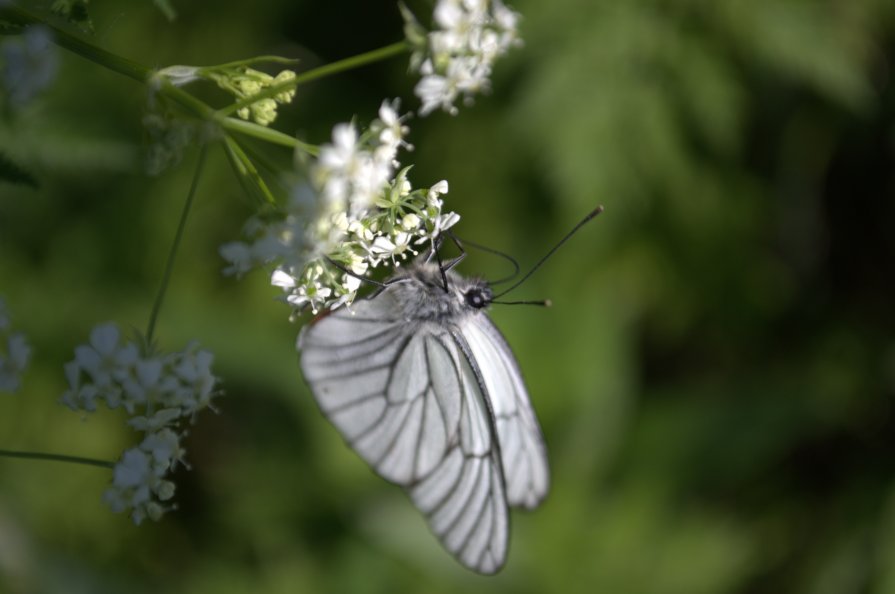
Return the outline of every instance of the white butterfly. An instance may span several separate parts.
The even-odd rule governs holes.
[[[306,326],[298,337],[302,371],[322,411],[338,429],[346,441],[382,477],[404,488],[443,544],[465,567],[487,574],[498,572],[506,560],[509,527],[508,506],[534,508],[544,499],[549,487],[549,472],[544,441],[516,361],[506,341],[484,312],[493,295],[486,281],[465,279],[432,263],[414,263],[368,300],[357,301],[352,311],[342,308]]]

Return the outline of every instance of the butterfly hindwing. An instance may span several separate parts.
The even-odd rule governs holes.
[[[502,467],[506,482],[507,499],[510,506],[531,509],[538,506],[549,490],[549,470],[544,441],[517,363],[507,343],[499,331],[482,311],[463,319],[460,325],[462,337],[469,350],[469,358],[476,366],[490,403],[502,455]]]
[[[499,453],[486,401],[473,369],[450,334],[442,333],[428,339],[428,356],[439,372],[451,375],[452,379],[443,385],[447,390],[436,389],[440,401],[444,399],[460,404],[456,437],[437,466],[428,476],[407,488],[413,501],[426,516],[432,529],[447,549],[465,565],[482,573],[494,573],[502,567],[506,557],[509,528],[507,505]]]

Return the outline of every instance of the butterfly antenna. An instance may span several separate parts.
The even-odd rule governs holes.
[[[510,262],[514,269],[513,273],[499,280],[488,282],[489,286],[494,286],[514,279],[520,273],[520,266],[516,260],[511,256],[495,249],[460,238],[448,230],[449,235],[462,250],[462,245],[467,245],[476,249],[501,257]]]
[[[491,304],[508,305],[532,305],[546,307],[552,307],[552,302],[549,298],[544,300],[535,300],[513,301],[508,302],[506,301],[490,301]]]
[[[494,300],[512,291],[523,283],[535,272],[566,242],[584,225],[603,212],[604,208],[601,204],[586,216],[571,230],[551,249],[518,281],[508,288],[494,296]]]

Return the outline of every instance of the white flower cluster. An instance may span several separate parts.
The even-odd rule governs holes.
[[[31,350],[25,337],[22,333],[12,331],[10,318],[7,312],[4,300],[0,298],[0,392],[15,393],[21,387],[21,376],[27,366],[31,354]]]
[[[76,347],[74,360],[64,366],[70,389],[62,395],[62,402],[74,411],[94,412],[100,402],[110,409],[123,408],[129,416],[128,424],[145,435],[137,447],[126,450],[114,469],[112,485],[102,496],[115,513],[130,510],[131,517],[136,524],[148,517],[156,521],[169,507],[165,503],[174,495],[174,484],[165,478],[183,459],[184,452],[179,442],[185,433],[180,427],[182,419],[191,419],[201,410],[209,406],[212,397],[216,395],[216,377],[210,372],[214,355],[192,343],[182,352],[166,354],[147,354],[134,342],[121,343],[119,328],[111,323],[98,326],[92,330],[88,344]]]
[[[411,148],[404,140],[409,130],[397,112],[397,102],[384,101],[378,117],[362,134],[353,124],[339,124],[334,127],[331,144],[322,145],[318,158],[310,167],[311,188],[303,187],[295,193],[286,212],[266,222],[253,217],[245,231],[252,241],[224,244],[220,253],[230,264],[224,273],[241,274],[258,265],[277,264],[270,283],[285,290],[285,300],[298,311],[308,307],[315,313],[321,309],[351,305],[361,284],[360,277],[381,264],[396,266],[410,254],[417,254],[415,247],[432,240],[459,220],[457,213],[443,213],[441,196],[448,191],[447,181],[442,181],[427,189],[412,189],[407,177],[409,167],[401,169],[396,157],[400,148]]]
[[[414,47],[410,68],[423,76],[415,87],[415,94],[420,98],[422,105],[419,113],[424,116],[440,108],[454,115],[458,112],[454,104],[461,94],[468,104],[474,95],[488,90],[494,61],[514,46],[521,44],[517,30],[520,15],[498,0],[438,0],[433,17],[435,29],[427,32],[407,9],[402,6],[408,39]]]

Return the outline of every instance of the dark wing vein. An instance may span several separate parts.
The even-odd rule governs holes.
[[[517,363],[506,341],[483,312],[470,317],[461,324],[459,341],[466,347],[488,398],[500,446],[503,471],[506,483],[508,503],[512,506],[534,508],[543,500],[549,489],[549,471],[544,441]]]

